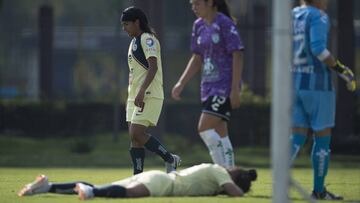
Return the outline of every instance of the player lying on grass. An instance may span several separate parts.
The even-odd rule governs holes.
[[[155,170],[144,172],[122,180],[103,186],[97,186],[84,182],[79,181],[70,183],[51,183],[45,175],[38,176],[34,182],[27,185],[17,194],[20,196],[25,196],[46,193],[69,194],[77,194],[81,200],[85,200],[95,197],[118,198],[130,198],[154,196],[212,196],[220,194],[225,194],[231,196],[242,196],[249,191],[252,181],[256,180],[257,176],[257,172],[253,169],[249,170],[245,170],[239,167],[235,167],[231,169],[226,169],[216,164],[201,164],[176,172],[166,173],[161,171]]]

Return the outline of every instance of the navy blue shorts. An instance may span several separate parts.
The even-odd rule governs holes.
[[[219,117],[226,121],[228,121],[230,120],[231,112],[231,105],[229,97],[219,96],[211,96],[207,98],[207,100],[202,103],[203,109],[202,107],[202,112],[214,115],[215,116]]]

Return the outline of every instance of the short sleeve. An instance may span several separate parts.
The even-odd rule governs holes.
[[[222,29],[222,33],[225,43],[225,47],[228,54],[229,52],[229,54],[237,50],[243,50],[244,48],[244,46],[239,34],[233,21],[229,19],[227,19],[227,20],[223,22],[221,29]]]
[[[157,44],[157,40],[154,35],[149,34],[145,33],[147,34],[143,34],[143,35],[141,38],[141,43],[144,53],[146,59],[148,59],[150,57],[157,57],[160,48],[158,42]]]
[[[218,186],[221,186],[227,183],[233,183],[233,181],[230,176],[226,169],[216,164],[214,165],[212,165],[211,174],[213,178],[214,176],[216,183],[217,181]]]
[[[191,52],[196,53],[194,54],[198,54],[202,53],[200,52],[200,48],[197,42],[198,39],[197,26],[198,28],[197,23],[199,21],[195,21],[193,25],[191,37]]]

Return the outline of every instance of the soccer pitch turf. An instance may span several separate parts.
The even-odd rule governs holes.
[[[0,203],[11,203],[18,202],[25,203],[29,202],[44,203],[55,203],[59,202],[64,203],[79,202],[77,196],[70,195],[45,194],[29,197],[18,197],[17,192],[27,183],[33,181],[36,175],[40,174],[44,174],[48,175],[51,182],[68,182],[81,180],[97,184],[105,184],[131,175],[131,170],[127,168],[112,169],[100,168],[85,169],[77,168],[0,168]],[[161,203],[194,202],[198,203],[233,202],[243,202],[241,203],[254,202],[258,203],[265,202],[271,202],[271,190],[272,186],[271,173],[271,169],[258,169],[258,180],[254,182],[251,192],[244,197],[238,198],[231,198],[226,196],[206,197],[172,197],[128,199],[106,199],[96,198],[90,202],[140,202]],[[331,168],[327,178],[327,189],[344,196],[346,202],[360,202],[360,169],[356,168]],[[303,185],[306,190],[310,191],[312,183],[312,172],[310,168],[293,169],[293,177]],[[295,190],[291,188],[290,195],[292,202],[305,202]]]

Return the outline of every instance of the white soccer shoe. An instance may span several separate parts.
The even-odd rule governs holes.
[[[165,162],[165,164],[166,172],[169,173],[175,171],[176,171],[176,170],[179,165],[180,167],[181,159],[178,155],[172,154],[174,161],[171,163]]]
[[[80,200],[85,200],[90,199],[94,197],[93,188],[90,186],[86,185],[82,183],[77,183],[75,189],[74,189],[78,194]]]
[[[40,176],[37,176],[34,182],[28,184],[22,189],[18,192],[18,196],[27,196],[36,194],[45,193],[49,191],[50,187],[47,176],[43,175],[38,175]]]

